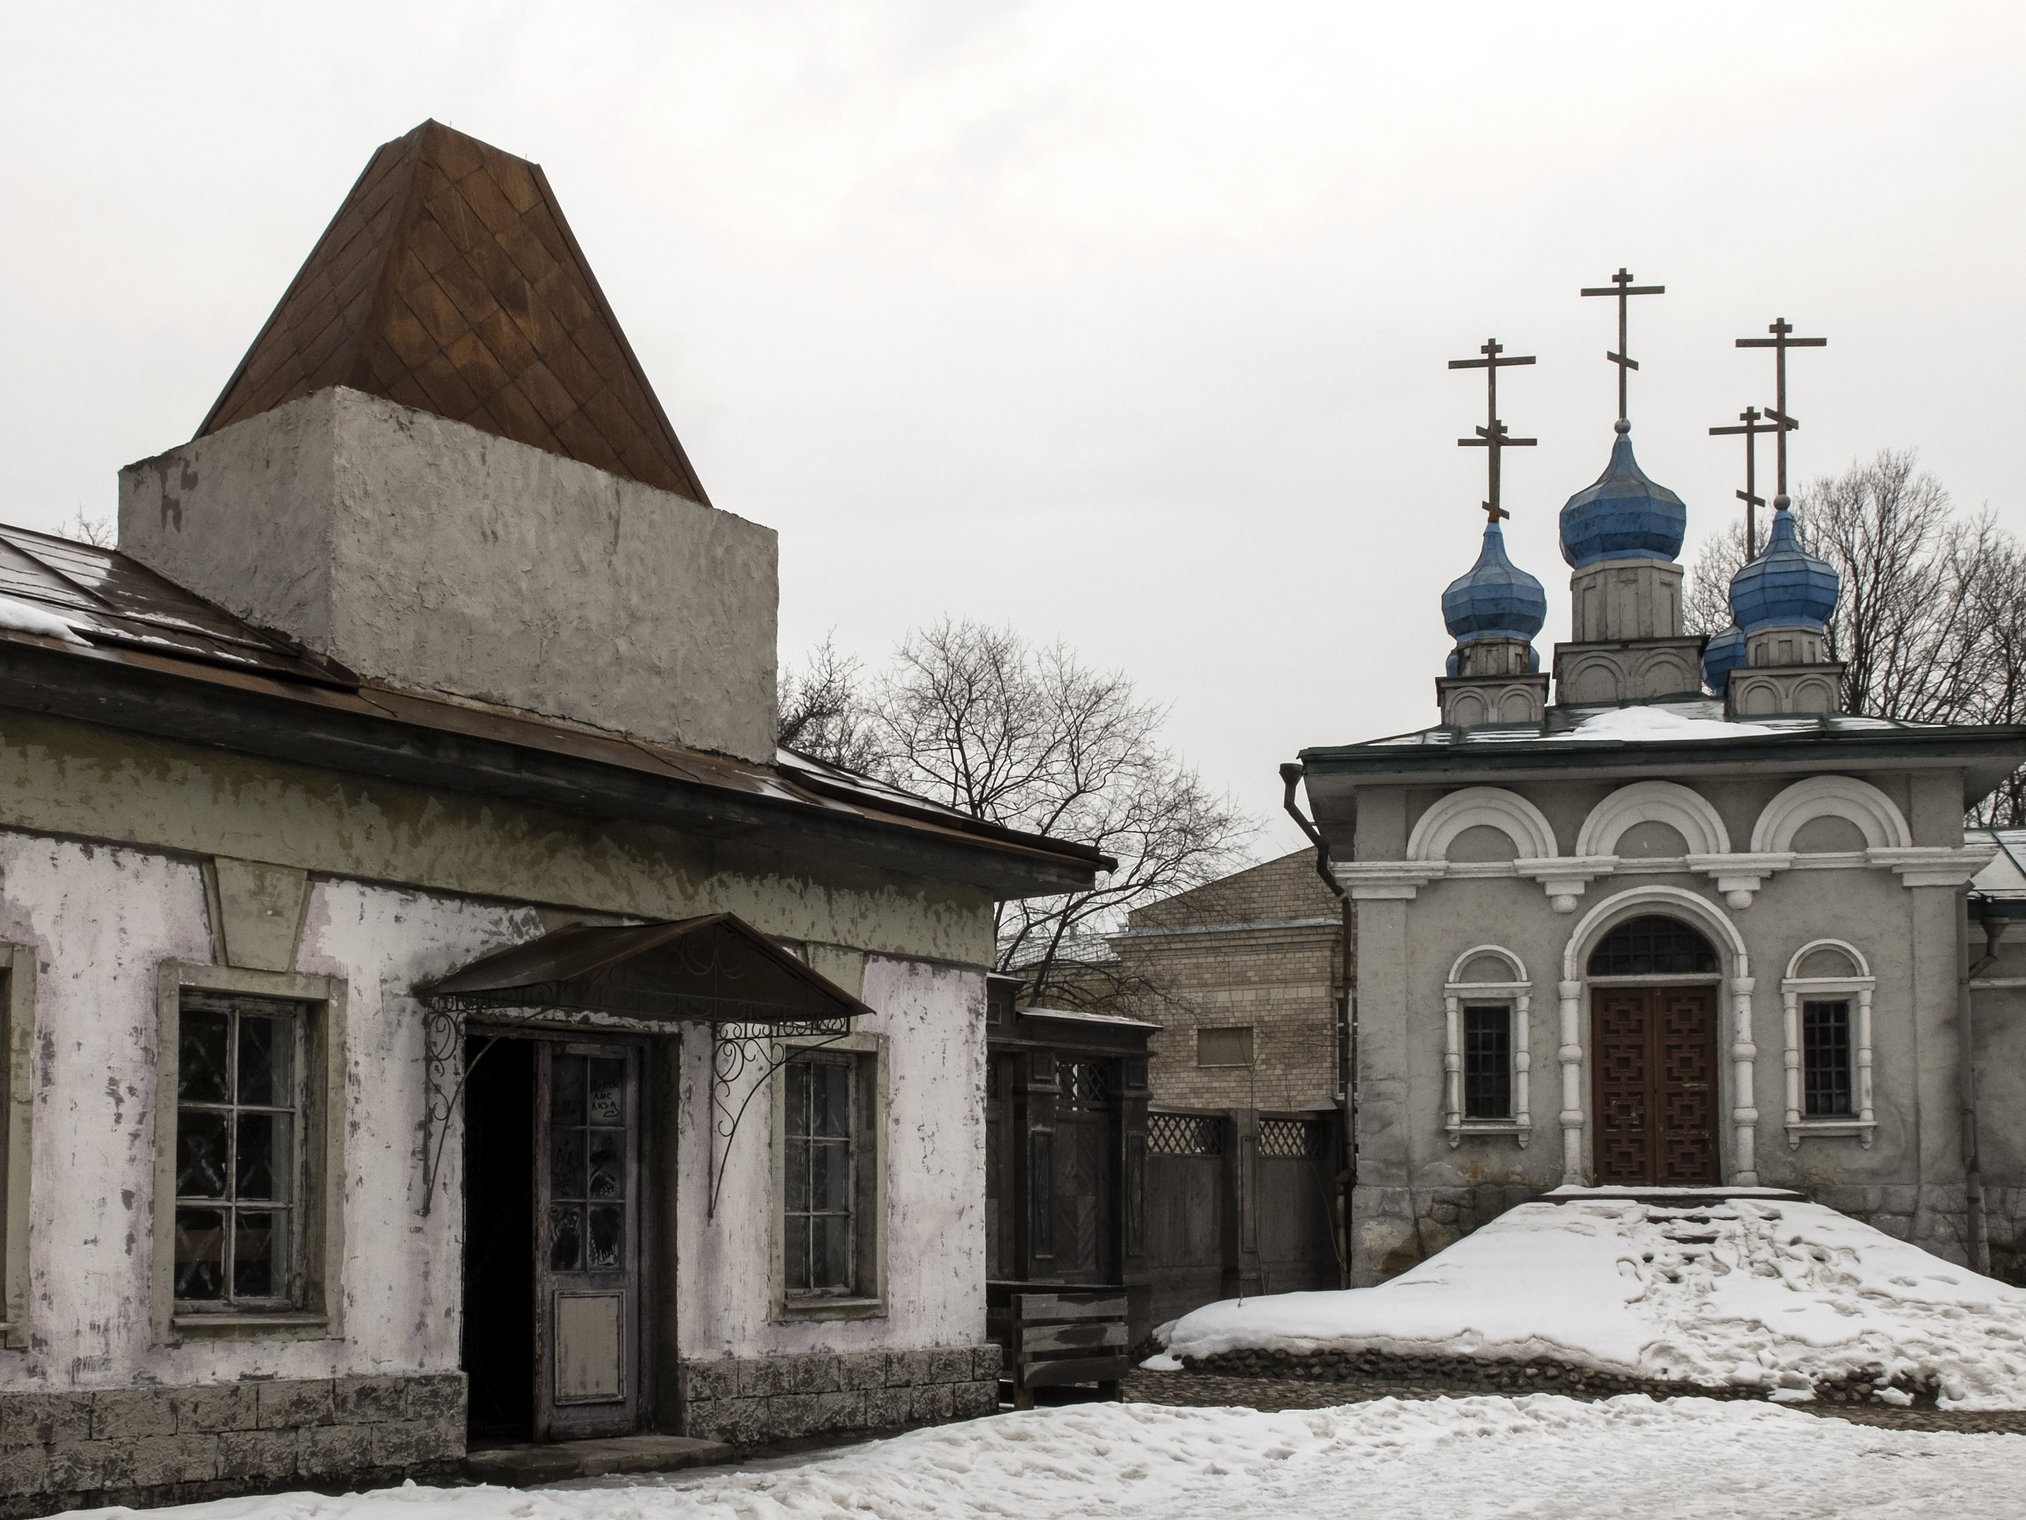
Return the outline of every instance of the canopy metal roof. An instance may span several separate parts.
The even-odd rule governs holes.
[[[481,958],[444,977],[418,985],[417,993],[433,1005],[474,1013],[600,1015],[659,1024],[832,1026],[872,1010],[733,914],[716,914],[679,921],[617,926],[573,925]]]

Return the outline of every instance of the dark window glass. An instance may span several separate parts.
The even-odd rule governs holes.
[[[548,1150],[549,1266],[556,1272],[608,1271],[626,1266],[628,1135],[628,1067],[625,1059],[561,1051],[550,1057],[549,1082],[550,1137]]]
[[[1510,1010],[1504,1006],[1476,1006],[1463,1009],[1463,1117],[1470,1119],[1504,1119],[1512,1117],[1511,1078],[1512,1063]]]
[[[1846,1001],[1804,1001],[1802,1024],[1804,1111],[1808,1116],[1841,1116],[1854,1114],[1850,1003]]]
[[[301,1006],[266,998],[188,993],[178,1015],[176,1084],[174,1297],[182,1303],[213,1308],[285,1306],[294,1296],[291,1247],[297,1185],[298,1135],[302,1117],[298,1066],[304,1016]]]
[[[1659,915],[1632,918],[1616,926],[1591,953],[1586,973],[1591,976],[1715,974],[1719,969],[1718,957],[1706,938],[1681,920]]]
[[[856,1190],[854,1063],[850,1056],[810,1054],[791,1059],[785,1069],[783,1252],[786,1290],[795,1295],[846,1296],[857,1290],[855,1266]]]

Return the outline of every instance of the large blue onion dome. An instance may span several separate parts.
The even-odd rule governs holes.
[[[1792,513],[1783,507],[1777,510],[1767,544],[1758,557],[1740,569],[1730,582],[1729,599],[1736,625],[1747,633],[1769,626],[1825,626],[1836,608],[1841,584],[1836,569],[1802,549]]]
[[[1711,691],[1720,696],[1725,694],[1729,673],[1747,663],[1747,643],[1744,631],[1734,624],[1709,638],[1701,661],[1704,679]]]
[[[1500,527],[1495,520],[1487,524],[1478,561],[1467,574],[1448,585],[1440,601],[1448,632],[1460,641],[1489,637],[1499,637],[1530,641],[1544,626],[1546,611],[1545,593],[1540,581],[1513,565],[1507,556]]]
[[[1686,506],[1672,491],[1651,481],[1638,466],[1629,440],[1630,423],[1620,420],[1609,464],[1596,483],[1570,498],[1559,515],[1562,556],[1576,569],[1605,559],[1646,558],[1671,561],[1679,554],[1685,534]]]

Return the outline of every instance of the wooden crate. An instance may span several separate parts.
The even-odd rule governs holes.
[[[1116,1290],[1093,1291],[1015,1292],[1004,1309],[994,1308],[989,1326],[991,1337],[1006,1349],[1003,1376],[1011,1381],[1016,1409],[1034,1407],[1033,1389],[1096,1382],[1103,1397],[1120,1398],[1121,1381],[1129,1369],[1126,1295]]]

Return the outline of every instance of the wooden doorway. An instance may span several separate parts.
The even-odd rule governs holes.
[[[1720,1160],[1717,1139],[1717,1022],[1715,988],[1702,986],[1597,987],[1592,994],[1592,1047],[1595,1176],[1599,1185],[1699,1185],[1719,1182]]]
[[[466,1225],[464,1353],[474,1436],[540,1441],[629,1434],[640,1428],[642,1408],[642,1049],[633,1043],[473,1034],[474,1058],[466,1088]]]

